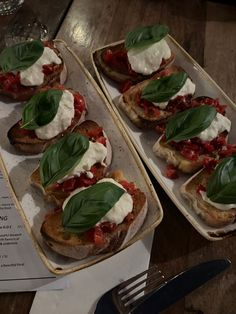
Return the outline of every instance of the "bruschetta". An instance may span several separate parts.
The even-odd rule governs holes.
[[[147,212],[147,200],[144,193],[132,183],[127,182],[123,175],[120,171],[116,171],[109,178],[105,178],[97,182],[96,184],[85,189],[77,189],[66,199],[61,208],[50,214],[47,214],[41,228],[41,233],[44,240],[50,248],[60,254],[79,260],[94,255],[116,251],[125,245],[137,232],[141,227],[145,219]]]
[[[189,200],[192,206],[192,208],[206,225],[216,228],[221,228],[236,222],[236,196],[234,187],[236,183],[236,155],[228,157],[220,161],[216,167],[203,169],[190,178],[187,182],[182,185],[180,190],[183,197]],[[225,177],[224,173],[228,174]]]
[[[55,84],[64,84],[67,76],[66,67],[60,53],[52,41],[48,41],[42,42],[38,40],[34,40],[32,41],[22,42],[4,49],[0,55],[0,94],[8,96],[13,99],[18,101],[22,101],[30,99],[34,95],[39,92],[41,88],[52,86]]]
[[[41,153],[50,145],[55,142],[66,134],[72,132],[75,127],[84,121],[87,110],[87,106],[84,97],[78,92],[65,88],[62,86],[57,86],[41,92],[33,96],[25,105],[23,109],[22,119],[10,128],[7,135],[10,143],[19,150],[27,154],[36,154]]]
[[[32,184],[41,189],[47,201],[53,201],[59,206],[61,206],[64,200],[68,197],[71,192],[80,187],[86,187],[96,183],[99,180],[104,177],[112,159],[112,149],[109,140],[104,131],[95,121],[87,120],[74,129],[72,133],[68,134],[59,141],[48,148],[44,153],[41,159],[39,167],[33,172],[30,178]],[[58,160],[60,163],[56,164]]]
[[[226,117],[218,112],[215,107],[207,105],[201,105],[203,106],[188,109],[182,112],[176,114],[168,121],[165,132],[153,146],[153,152],[158,156],[165,159],[168,163],[185,173],[194,173],[202,167],[206,157],[211,156],[216,157],[218,153],[227,143],[227,136],[231,127],[231,121]]]
[[[195,85],[192,81],[182,69],[176,66],[172,66],[154,75],[152,78],[139,83],[133,86],[121,95],[119,102],[119,106],[136,126],[140,128],[153,128],[159,124],[165,122],[175,113],[190,107],[192,98],[195,91]]]
[[[124,43],[109,46],[95,52],[94,57],[95,63],[99,70],[115,82],[122,83],[129,81],[136,83],[147,79],[173,62],[174,57],[165,38],[169,30],[167,26],[163,25],[153,25],[155,26],[139,27],[128,33],[125,39]]]

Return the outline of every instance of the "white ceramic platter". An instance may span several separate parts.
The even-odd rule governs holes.
[[[1,161],[0,165],[8,182],[11,184],[13,197],[30,235],[40,256],[51,271],[57,274],[64,274],[87,267],[111,256],[113,254],[104,254],[79,261],[61,256],[55,253],[43,243],[40,231],[41,224],[48,209],[52,209],[55,205],[46,203],[41,192],[29,184],[29,177],[32,171],[37,167],[40,156],[27,157],[19,153],[9,143],[7,137],[7,132],[9,128],[21,118],[22,107],[22,103],[14,103],[8,99],[0,97],[0,122],[1,128],[0,143]],[[55,42],[62,55],[68,70],[68,77],[65,85],[80,92],[85,98],[88,105],[88,114],[86,118],[95,121],[103,127],[110,140],[113,150],[113,158],[110,170],[122,169],[128,181],[133,181],[146,194],[148,202],[148,213],[145,221],[142,227],[133,239],[126,244],[125,248],[141,238],[147,233],[153,229],[161,222],[163,214],[161,206],[152,184],[147,175],[142,163],[121,124],[117,119],[114,113],[103,94],[91,76],[85,68],[79,59],[63,41],[57,40]]]
[[[171,180],[163,176],[166,165],[165,161],[155,156],[151,149],[158,138],[157,132],[151,131],[143,131],[134,126],[126,116],[120,109],[118,104],[118,100],[121,94],[119,92],[118,85],[113,82],[103,75],[98,69],[95,64],[94,57],[94,53],[106,47],[123,43],[120,41],[100,48],[93,52],[92,56],[94,68],[100,83],[114,111],[121,122],[135,147],[146,164],[152,173],[171,199],[186,218],[200,234],[209,240],[220,240],[227,236],[232,235],[236,229],[236,223],[235,223],[223,228],[212,228],[203,223],[201,219],[197,216],[191,208],[190,204],[180,195],[179,188],[190,176],[182,175],[178,180]],[[232,120],[232,129],[228,139],[230,143],[236,136],[236,106],[229,98],[211,78],[189,54],[169,35],[166,40],[175,56],[174,64],[180,66],[189,74],[196,86],[196,90],[195,97],[200,96],[209,96],[215,98],[219,98],[221,104],[227,105],[227,111],[226,115]]]

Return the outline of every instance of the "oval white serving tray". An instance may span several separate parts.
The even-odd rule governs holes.
[[[121,110],[118,104],[118,100],[121,94],[118,89],[118,85],[102,74],[96,66],[94,59],[94,53],[104,48],[122,43],[124,41],[119,41],[94,50],[91,55],[94,68],[100,84],[112,107],[115,113],[125,129],[133,144],[144,161],[156,179],[177,207],[185,217],[200,234],[209,240],[220,240],[233,234],[236,230],[236,223],[227,226],[223,228],[213,228],[206,225],[191,208],[190,203],[181,196],[179,190],[180,186],[190,177],[186,175],[182,175],[176,180],[171,180],[162,175],[164,172],[166,165],[165,161],[155,156],[151,149],[158,138],[157,132],[150,130],[141,130],[132,124],[125,114]],[[229,142],[236,138],[236,106],[217,84],[189,54],[168,34],[167,41],[171,49],[175,56],[174,64],[180,66],[189,74],[196,86],[196,90],[195,97],[200,96],[209,96],[215,98],[219,98],[220,103],[227,105],[227,111],[226,115],[232,120],[232,129],[229,136]]]
[[[37,167],[40,156],[25,156],[16,151],[9,143],[6,135],[9,128],[21,118],[22,107],[22,103],[15,103],[4,97],[0,97],[0,122],[1,126],[0,147],[0,166],[3,170],[4,175],[10,186],[14,201],[23,219],[26,228],[40,256],[51,272],[58,274],[66,274],[87,267],[105,259],[114,254],[112,253],[95,256],[79,261],[61,256],[55,253],[44,244],[40,232],[40,228],[47,211],[56,205],[46,203],[41,192],[29,184],[29,177],[32,171]],[[148,214],[142,227],[135,236],[122,249],[130,245],[141,238],[156,227],[161,222],[163,215],[162,208],[156,193],[140,159],[127,135],[100,89],[75,53],[70,49],[64,41],[60,40],[54,40],[62,55],[67,67],[68,75],[66,86],[78,91],[85,97],[89,112],[85,119],[90,119],[95,121],[103,127],[110,140],[113,150],[113,158],[110,170],[122,169],[127,179],[127,180],[135,182],[139,188],[145,192],[148,202]]]

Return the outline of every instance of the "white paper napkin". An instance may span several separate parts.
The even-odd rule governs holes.
[[[90,314],[94,313],[97,301],[106,291],[123,281],[148,268],[153,236],[152,232],[143,239],[137,242],[131,246],[108,259],[95,265],[67,276],[70,282],[70,287],[67,289],[59,291],[41,291],[37,292],[31,309],[30,314],[40,314],[44,313],[57,314]]]

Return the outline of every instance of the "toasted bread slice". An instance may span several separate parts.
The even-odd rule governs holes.
[[[41,183],[40,176],[39,168],[38,168],[31,174],[30,179],[31,183],[37,187],[42,191],[44,195],[46,200],[50,202],[54,202],[59,206],[61,206],[65,199],[70,195],[71,191],[60,190],[56,188],[54,184],[44,188]],[[103,131],[103,135],[104,134],[106,138],[107,156],[105,161],[106,165],[96,164],[96,172],[93,178],[97,181],[104,177],[105,173],[106,173],[107,169],[111,163],[112,157],[112,150],[111,145],[108,138]],[[95,122],[90,120],[86,120],[80,125],[76,127],[73,131],[73,132],[77,132],[89,138],[90,138],[89,133],[100,126]]]
[[[120,83],[122,83],[128,80],[133,82],[136,83],[145,80],[155,74],[153,73],[150,75],[146,76],[138,73],[134,74],[136,73],[129,74],[128,71],[124,72],[112,69],[109,65],[104,62],[103,55],[107,50],[111,50],[112,52],[121,51],[119,50],[125,51],[124,45],[122,42],[121,44],[113,45],[104,48],[100,50],[97,50],[94,54],[94,60],[97,67],[101,72],[114,81]],[[168,66],[174,61],[174,57],[173,52],[171,56],[169,59],[164,60],[158,70],[157,68],[155,72],[163,70],[164,68]],[[128,63],[128,58],[127,61]]]
[[[58,253],[79,260],[94,255],[116,251],[127,243],[138,231],[141,227],[145,219],[147,212],[147,200],[145,194],[137,188],[136,188],[132,194],[133,202],[133,221],[127,221],[125,220],[117,226],[115,230],[105,233],[105,243],[101,246],[96,246],[94,242],[92,241],[84,234],[79,235],[65,232],[62,225],[62,212],[57,212],[47,215],[42,225],[41,230],[42,237],[49,246],[52,249]],[[118,171],[111,176],[118,181],[125,179],[120,171]]]
[[[38,86],[24,86],[17,82],[17,86],[19,87],[14,86],[13,88],[7,88],[9,89],[4,88],[4,81],[0,82],[0,94],[3,95],[7,96],[17,101],[23,101],[28,100],[34,95],[38,93],[41,89],[46,87],[46,88],[54,86],[56,84],[64,84],[66,80],[67,76],[67,69],[65,64],[58,50],[54,45],[53,41],[48,41],[45,45],[50,48],[54,50],[57,55],[61,58],[62,62],[63,63],[56,65],[58,64],[51,65],[51,69],[50,74],[44,75],[44,81],[42,85]],[[3,77],[7,74],[0,71],[0,77],[5,78]]]
[[[182,155],[174,148],[163,140],[163,136],[161,136],[155,144],[154,143],[153,150],[154,154],[160,157],[165,159],[168,164],[172,164],[173,165],[180,170],[185,173],[189,173],[190,174],[194,173],[202,168],[204,159],[209,155],[204,154],[200,155],[198,159],[196,160],[190,160],[186,158]]]
[[[162,71],[157,73],[149,79],[141,82],[135,85],[129,89],[125,92],[121,96],[119,100],[119,105],[128,117],[137,127],[146,129],[147,128],[155,128],[158,124],[163,122],[173,115],[173,112],[166,109],[158,109],[158,115],[154,115],[152,111],[148,112],[142,107],[137,104],[137,97],[144,89],[148,85],[151,80],[155,80],[161,77],[168,76],[175,73],[182,71],[180,67],[173,66]]]
[[[72,132],[74,128],[85,120],[85,116],[87,111],[87,106],[85,102],[85,110],[81,112],[76,111],[75,116],[71,124],[67,129],[51,139],[47,140],[43,140],[38,138],[33,130],[25,130],[21,128],[21,120],[14,125],[10,128],[7,134],[9,141],[13,146],[22,152],[32,155],[37,154],[44,152],[47,147],[54,143],[66,134]],[[77,92],[70,90],[71,93],[76,94]]]
[[[207,169],[203,169],[190,178],[188,181],[181,186],[180,191],[183,196],[190,201],[193,209],[196,213],[203,221],[207,225],[212,227],[217,228],[223,227],[236,222],[236,208],[231,209],[227,210],[222,210],[217,208],[203,200],[201,194],[197,192],[199,185],[206,187],[211,173]]]

